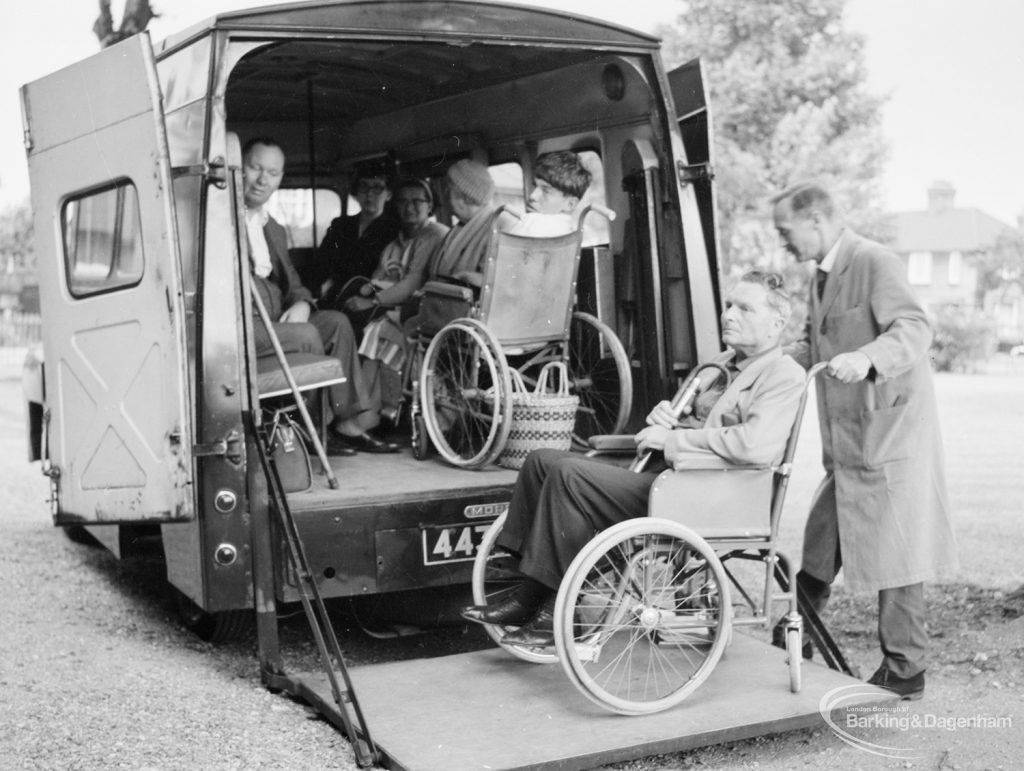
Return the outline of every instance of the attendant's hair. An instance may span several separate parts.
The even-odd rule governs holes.
[[[784,321],[788,321],[792,311],[792,300],[785,287],[783,277],[778,273],[754,269],[748,271],[741,276],[739,280],[743,282],[758,284],[764,287],[767,293],[767,301],[770,307],[776,310]]]
[[[837,210],[833,199],[829,192],[819,183],[811,181],[806,181],[792,185],[776,195],[770,200],[774,205],[784,201],[788,201],[792,213],[796,215],[803,214],[812,209],[818,209],[827,217],[831,219]]]
[[[258,145],[262,145],[278,149],[284,155],[286,154],[284,149],[278,141],[270,137],[264,136],[258,136],[248,140],[244,145],[242,149],[242,157],[244,161],[254,146]]]
[[[547,183],[567,196],[582,198],[591,184],[592,175],[584,166],[576,153],[569,151],[556,151],[543,154],[537,158],[534,173],[536,178]]]

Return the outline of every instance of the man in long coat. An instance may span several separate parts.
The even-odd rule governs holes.
[[[884,661],[869,681],[911,699],[923,696],[926,641],[923,581],[933,578],[939,569],[955,567],[956,557],[944,476],[944,461],[928,352],[932,335],[926,315],[907,282],[905,267],[895,253],[846,229],[827,190],[817,185],[806,183],[789,188],[774,198],[775,227],[790,252],[800,261],[818,262],[817,277],[812,283],[807,347],[796,356],[807,365],[828,361],[827,376],[817,379],[818,408],[826,476],[815,495],[805,532],[802,566],[797,583],[819,612],[825,607],[836,572],[843,566],[846,584],[853,590],[879,592],[879,636]]]

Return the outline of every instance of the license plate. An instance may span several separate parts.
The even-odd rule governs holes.
[[[483,522],[431,528],[422,530],[424,565],[472,561],[485,534],[492,522]]]

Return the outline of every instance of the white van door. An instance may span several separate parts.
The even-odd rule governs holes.
[[[143,33],[22,88],[21,94],[32,194],[43,325],[47,417],[46,436],[56,524],[177,521],[194,518],[189,383],[186,372],[183,298],[168,154],[157,75],[149,36]]]

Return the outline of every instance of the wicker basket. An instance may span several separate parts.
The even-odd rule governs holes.
[[[563,362],[550,362],[541,369],[535,390],[531,392],[527,390],[518,371],[512,369],[513,387],[513,411],[511,429],[504,448],[497,461],[503,467],[517,469],[522,467],[528,454],[534,450],[545,448],[567,450],[571,447],[572,438],[579,398],[569,394],[567,370]],[[550,372],[557,372],[560,377],[556,392],[548,393],[548,381]]]

